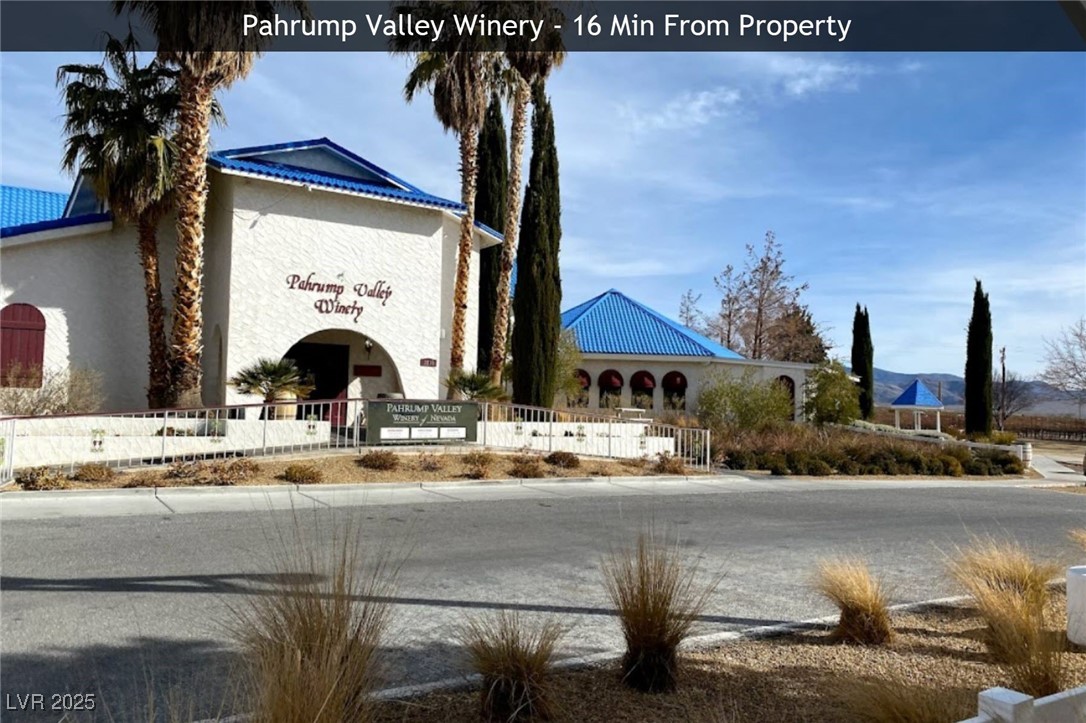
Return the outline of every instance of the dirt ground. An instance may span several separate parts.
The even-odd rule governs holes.
[[[235,481],[235,486],[289,484],[282,476],[288,466],[298,464],[312,465],[320,470],[326,483],[349,483],[430,482],[480,478],[471,476],[474,470],[465,460],[465,455],[448,453],[437,450],[432,453],[397,453],[398,466],[391,470],[377,470],[363,467],[360,454],[342,454],[256,461],[256,474]],[[579,467],[569,469],[541,463],[544,478],[631,476],[654,476],[659,474],[651,460],[634,459],[618,461],[582,458]],[[168,467],[117,473],[109,480],[97,482],[70,481],[71,489],[93,489],[165,486],[195,486],[200,483],[193,479],[169,478]],[[485,479],[506,479],[512,477],[511,470],[519,454],[493,454]],[[687,467],[686,474],[699,474]]]
[[[617,665],[556,675],[555,697],[561,721],[593,723],[690,721],[698,723],[831,722],[862,720],[847,702],[849,690],[864,682],[907,687],[912,694],[937,696],[949,722],[976,716],[976,693],[992,686],[1014,687],[1006,672],[992,661],[983,642],[984,622],[968,607],[942,607],[919,613],[895,614],[896,641],[884,649],[831,644],[827,630],[813,630],[787,636],[729,644],[712,651],[683,654],[679,690],[667,695],[644,695],[621,686]],[[454,723],[478,720],[478,691],[430,695],[407,701],[382,703],[377,720],[383,723]],[[1064,655],[1068,687],[1086,684],[1086,652],[1079,648]],[[1062,630],[1066,609],[1062,590],[1048,612],[1049,630]]]

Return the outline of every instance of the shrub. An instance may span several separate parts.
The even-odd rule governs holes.
[[[1067,683],[1062,652],[1064,637],[1051,634],[1045,628],[1043,607],[1038,609],[1028,599],[1004,590],[984,588],[975,597],[978,608],[988,624],[987,642],[991,653],[1006,669],[1014,689],[1034,697],[1043,697],[1060,692]]]
[[[510,469],[510,474],[512,477],[525,479],[538,479],[546,476],[546,470],[538,457],[533,455],[517,455],[512,458],[513,463]]]
[[[931,688],[919,686],[902,680],[889,679],[885,680],[858,680],[845,682],[840,693],[843,705],[849,714],[848,719],[860,723],[942,723],[966,719],[976,711],[976,697],[971,691],[942,687]]]
[[[466,625],[460,636],[469,656],[472,667],[482,678],[480,701],[483,720],[503,721],[546,720],[553,716],[552,692],[549,678],[550,668],[558,642],[565,631],[556,621],[547,621],[535,631],[529,631],[517,613],[503,611],[492,617],[471,619]]]
[[[634,469],[643,469],[649,465],[650,461],[647,455],[642,455],[641,457],[633,458],[625,458],[620,460],[619,462],[622,466]]]
[[[288,465],[282,474],[282,478],[286,481],[295,484],[317,484],[324,481],[324,475],[322,471],[314,465],[308,464],[297,463]]]
[[[863,469],[859,463],[852,459],[845,459],[837,465],[837,471],[843,475],[854,476],[862,474]]]
[[[605,588],[618,613],[626,645],[622,661],[623,683],[642,692],[660,692],[674,689],[677,683],[677,650],[680,643],[687,636],[716,586],[699,587],[695,581],[696,567],[685,567],[678,553],[678,546],[665,544],[650,533],[641,533],[635,549],[612,552],[602,565]]]
[[[682,457],[674,455],[669,452],[661,452],[657,457],[653,464],[653,471],[660,474],[682,475],[686,473],[686,469],[684,461]]]
[[[164,475],[164,479],[174,480],[196,481],[206,474],[206,466],[204,462],[196,461],[176,460],[169,465]]]
[[[259,465],[249,458],[238,458],[229,460],[216,460],[206,464],[200,483],[205,484],[224,486],[231,486],[248,480],[254,477],[259,471]]]
[[[473,464],[468,466],[465,476],[472,479],[485,479],[489,477],[490,473],[490,466],[482,464]]]
[[[1084,550],[1086,550],[1086,527],[1081,529],[1078,529],[1069,531],[1068,535],[1072,541],[1079,545]]]
[[[433,453],[423,452],[418,455],[417,460],[417,464],[420,470],[430,472],[438,471],[444,468],[444,461],[441,456]]]
[[[367,469],[385,471],[394,470],[399,466],[400,460],[398,456],[393,452],[389,450],[372,450],[361,456],[358,461],[359,465]]]
[[[997,450],[995,451],[983,451],[977,453],[977,458],[986,460],[991,474],[1000,474],[1019,475],[1024,473],[1025,468],[1020,458],[1016,455],[1004,450]]]
[[[827,476],[832,474],[833,470],[828,463],[821,459],[815,458],[809,464],[807,470],[807,474],[813,476]]]
[[[990,459],[983,457],[975,457],[964,465],[964,469],[966,474],[974,476],[990,476],[993,471]]]
[[[951,457],[957,460],[963,466],[969,462],[973,457],[971,450],[967,447],[955,444],[950,444],[942,447],[942,455]]]
[[[813,370],[808,378],[809,395],[804,407],[807,418],[816,424],[849,424],[860,417],[859,398],[859,388],[849,377],[840,361],[828,361],[820,364]]]
[[[812,460],[812,456],[808,451],[802,450],[794,450],[786,453],[785,458],[787,466],[792,474],[801,475],[808,475]]]
[[[102,374],[95,371],[77,368],[65,370],[48,370],[23,368],[16,364],[5,373],[5,384],[0,386],[0,415],[23,416],[33,416],[57,414],[91,413],[99,410],[104,400]]]
[[[771,453],[763,456],[761,462],[761,466],[769,471],[772,475],[783,476],[789,474],[789,468],[783,455],[775,453]]]
[[[963,477],[965,472],[961,463],[955,456],[942,454],[937,457],[943,468],[943,474],[955,477]]]
[[[146,471],[141,471],[123,475],[123,482],[122,487],[126,489],[153,487],[157,487],[159,483],[160,479],[155,473]]]
[[[495,462],[495,454],[482,450],[465,453],[462,458],[462,462],[468,466],[476,466],[489,467]]]
[[[756,456],[753,452],[742,449],[736,449],[726,453],[724,460],[725,465],[730,469],[735,470],[748,470],[756,468],[757,462]]]
[[[882,583],[873,576],[865,562],[857,559],[841,559],[820,562],[815,582],[816,589],[840,609],[840,619],[831,637],[837,641],[867,645],[881,645],[891,642],[893,635],[890,619],[888,595]]]
[[[547,455],[544,460],[547,464],[566,469],[572,469],[579,468],[581,464],[581,460],[575,453],[564,451],[554,451]]]
[[[61,490],[69,488],[70,484],[63,473],[59,469],[42,466],[19,470],[15,475],[14,479],[24,490],[31,491]]]
[[[361,536],[349,532],[324,543],[304,543],[297,528],[292,537],[280,538],[275,563],[276,574],[290,583],[273,588],[268,594],[249,596],[235,608],[231,631],[242,652],[242,695],[253,720],[286,723],[301,721],[324,723],[371,720],[377,656],[390,619],[390,599],[394,592],[395,569],[389,565],[387,556],[365,557],[361,551]]]
[[[112,480],[115,475],[115,471],[111,468],[103,464],[97,463],[89,463],[79,466],[71,476],[73,480],[92,483],[97,482],[106,482]]]
[[[701,388],[698,400],[698,417],[701,424],[713,430],[721,440],[726,438],[725,430],[729,428],[743,430],[764,430],[791,420],[793,413],[793,403],[789,392],[780,384],[775,381],[757,381],[752,370],[747,370],[740,378],[721,372],[709,377]]]

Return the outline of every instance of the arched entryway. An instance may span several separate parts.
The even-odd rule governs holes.
[[[653,395],[656,385],[656,381],[653,375],[647,371],[638,371],[632,375],[630,384],[631,388],[631,405],[636,408],[647,410],[653,410]]]
[[[377,341],[362,333],[349,330],[336,329],[321,331],[307,336],[293,345],[283,354],[283,358],[292,359],[304,375],[311,377],[314,389],[307,399],[321,401],[402,395],[402,385],[399,373],[390,355]],[[298,418],[314,415],[337,426],[353,423],[347,417],[347,404],[328,403],[317,405],[299,405]]]
[[[686,407],[687,379],[681,372],[675,371],[671,371],[664,375],[662,382],[665,409],[676,411],[685,411]]]
[[[788,392],[791,403],[791,417],[794,421],[796,414],[795,410],[796,394],[796,387],[795,382],[790,376],[782,375],[777,377],[776,382],[779,384]]]
[[[612,409],[620,406],[622,388],[624,384],[624,380],[621,374],[615,370],[609,369],[600,374],[597,381],[597,385],[599,389],[599,408],[604,409]]]
[[[576,369],[575,374],[580,386],[579,394],[569,399],[569,406],[572,408],[585,408],[589,406],[589,391],[591,383],[591,376],[584,369]]]

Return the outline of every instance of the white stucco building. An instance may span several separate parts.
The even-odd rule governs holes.
[[[325,138],[216,152],[208,158],[210,190],[207,205],[204,294],[203,402],[207,405],[259,402],[238,394],[226,380],[260,357],[289,357],[315,376],[315,398],[373,397],[380,393],[400,393],[409,398],[442,398],[448,370],[453,295],[461,205],[426,193]],[[102,373],[107,411],[146,408],[147,366],[146,311],[134,228],[116,226],[97,204],[90,189],[78,183],[70,196],[5,187],[3,227],[0,233],[0,328],[3,334],[3,364],[40,365],[47,369],[81,367]],[[498,234],[482,226],[476,229],[472,258],[465,359],[476,357],[479,249],[501,242]],[[171,218],[160,229],[163,291],[169,306],[175,244]]]
[[[811,364],[746,359],[737,353],[687,328],[616,290],[612,289],[562,313],[562,328],[574,331],[583,356],[582,368],[578,372],[584,389],[580,398],[570,405],[592,409],[609,408],[638,408],[654,414],[672,410],[696,413],[700,388],[715,375],[726,374],[741,377],[749,371],[756,381],[778,380],[792,394],[795,418],[802,418],[803,398],[808,373],[815,367]]]

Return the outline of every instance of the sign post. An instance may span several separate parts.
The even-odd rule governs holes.
[[[477,402],[461,401],[427,401],[382,399],[366,401],[366,438],[368,444],[430,444],[476,442],[480,406]]]

